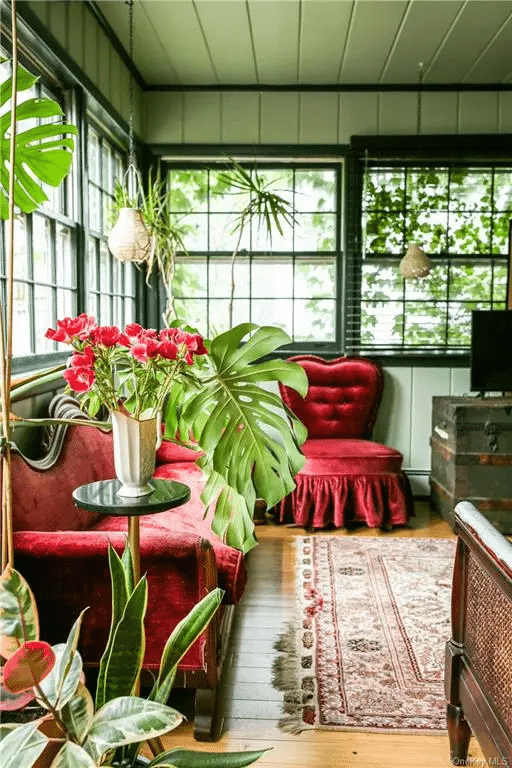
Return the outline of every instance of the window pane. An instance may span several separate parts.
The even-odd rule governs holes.
[[[33,266],[34,280],[48,283],[53,282],[51,248],[51,230],[50,221],[45,217],[35,214],[33,216]]]
[[[28,278],[28,251],[26,225],[26,216],[22,216],[14,218],[14,244],[15,248],[14,261],[14,274],[16,278],[23,279]],[[2,271],[5,275],[5,265],[2,263]],[[7,237],[7,225],[4,230]]]
[[[293,330],[292,326],[293,320],[293,301],[290,299],[273,300],[255,299],[251,302],[252,316],[252,322],[261,325],[270,325],[279,327],[286,331],[291,337]]]
[[[169,181],[171,197],[171,210],[178,212],[183,212],[194,211],[199,212],[208,210],[208,170],[180,170],[176,169],[169,172]]]
[[[407,206],[417,211],[425,210],[428,211],[442,209],[446,208],[446,202],[448,198],[448,183],[449,175],[446,169],[425,168],[423,169],[412,169],[407,172]]]
[[[403,245],[404,239],[404,217],[402,214],[373,212],[363,217],[363,228],[364,250],[369,253],[391,253],[400,254],[404,249]]]
[[[403,329],[403,307],[401,303],[397,302],[362,301],[361,306],[361,339],[362,343],[386,346],[390,344],[401,344]],[[352,331],[349,327],[349,333]]]
[[[409,345],[424,345],[428,346],[443,345],[446,337],[447,323],[447,307],[444,302],[412,303],[406,301],[405,306],[404,329],[404,342]]]
[[[335,342],[335,337],[334,319],[335,317],[335,302],[331,300],[313,299],[308,300],[295,300],[293,304],[294,310],[294,324],[293,337],[294,341],[316,341]]]
[[[297,170],[295,174],[295,191],[294,204],[297,211],[312,212],[331,211],[335,211],[336,193],[336,175],[334,170],[314,169],[316,170]]]
[[[177,260],[175,267],[175,271],[173,285],[173,292],[176,297],[183,296],[191,297],[202,296],[206,296],[207,292],[207,266],[206,259],[199,261],[190,258],[185,260]]]
[[[457,211],[491,211],[491,196],[492,175],[490,170],[481,171],[461,168],[451,170],[450,206],[450,210]]]
[[[36,285],[34,288],[35,329],[35,350],[36,354],[46,353],[53,351],[53,342],[45,338],[44,334],[49,326],[55,327],[56,319],[54,315],[53,302],[53,290],[49,287]]]
[[[87,139],[88,163],[88,169],[89,179],[98,185],[101,183],[100,162],[99,137],[94,131],[89,128]]]
[[[490,254],[490,235],[491,215],[468,213],[457,213],[450,216],[450,234],[449,241],[451,250],[456,253],[474,254],[479,253]]]
[[[398,170],[371,170],[366,176],[366,181],[365,188],[363,192],[363,205],[365,209],[380,210],[384,210],[403,209],[405,202],[405,172]]]
[[[273,297],[278,298],[291,297],[293,294],[293,264],[291,258],[283,263],[277,263],[267,260],[253,261],[252,266],[252,296],[258,298]]]
[[[498,170],[495,171],[494,184],[494,208],[498,211],[512,211],[512,171],[502,171]]]
[[[319,298],[324,297],[335,298],[336,290],[336,267],[334,259],[329,263],[324,263],[306,262],[297,260],[295,264],[295,276],[294,293],[296,297],[308,298],[309,297]],[[277,282],[284,285],[284,279],[279,279]]]
[[[226,261],[221,262],[213,259],[210,261],[209,274],[209,296],[217,298],[229,298],[231,290],[231,264]],[[234,293],[235,297],[249,297],[250,293],[249,274],[249,263],[247,259],[241,258],[235,261],[234,270]]]
[[[199,299],[187,299],[185,300],[177,299],[175,303],[177,315],[178,318],[186,322],[191,326],[197,328],[199,332],[206,336],[208,335],[207,318],[207,301]]]
[[[30,330],[31,326],[30,303],[30,294],[28,284],[15,281],[13,289],[13,328],[17,330],[13,335],[13,355],[18,356],[27,355],[31,353],[31,343]],[[47,324],[45,330],[51,325],[52,319],[51,314],[47,320]]]
[[[56,224],[56,247],[57,269],[57,284],[61,286],[73,287],[75,284],[74,267],[74,263],[70,228],[64,225]]]
[[[336,217],[332,214],[315,213],[313,214],[298,214],[296,218],[295,235],[295,251],[334,251],[336,246]]]
[[[58,319],[65,317],[73,317],[76,315],[75,294],[69,290],[57,290],[57,315]]]
[[[396,261],[387,266],[369,259],[363,263],[362,282],[361,291],[365,300],[382,300],[384,299],[395,300],[403,298],[404,282],[398,271],[398,265]]]
[[[88,290],[98,290],[97,280],[98,272],[96,258],[96,240],[92,238],[89,238],[87,256],[87,270]]]

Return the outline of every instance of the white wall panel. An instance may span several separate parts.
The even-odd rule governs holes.
[[[410,435],[411,413],[411,396],[413,369],[408,367],[385,367],[384,372],[384,387],[383,396],[373,434],[375,440],[391,446],[402,452],[404,456],[404,467],[410,467]]]
[[[300,98],[300,112],[299,143],[312,144],[336,144],[338,140],[339,98],[338,93],[301,93]]]
[[[222,135],[220,140],[224,143],[259,143],[259,127],[260,97],[259,93],[243,92],[226,92],[221,95],[222,120],[221,127]]]
[[[87,27],[87,34],[85,34],[84,69],[85,73],[95,85],[98,83],[99,63],[99,50],[98,46],[99,34],[99,27],[94,26],[90,23],[91,16],[90,12],[86,9],[85,25],[84,32]]]
[[[512,133],[512,92],[501,92],[499,95],[499,132],[504,133]]]
[[[109,100],[113,104],[111,91],[112,87],[111,68],[111,55],[112,47],[105,33],[100,28],[98,43],[98,79],[97,83],[100,90]]]
[[[495,92],[461,92],[459,95],[459,119],[458,132],[463,133],[498,132],[498,94]]]
[[[261,115],[260,138],[261,143],[289,144],[298,143],[299,137],[299,93],[263,92],[261,96]]]
[[[217,143],[221,141],[221,99],[219,93],[187,92],[184,98],[184,142],[189,143]]]
[[[340,97],[339,136],[338,141],[342,144],[349,144],[351,135],[360,134],[374,134],[378,133],[378,116],[379,94],[374,92],[342,92]]]
[[[69,3],[69,51],[73,51],[73,58],[79,67],[84,70],[84,19],[85,10],[83,4],[79,2]]]
[[[420,125],[420,132],[423,134],[453,134],[457,132],[458,118],[458,94],[455,92],[423,92],[421,96]]]
[[[184,95],[176,92],[161,93],[157,92],[146,92],[144,96],[144,114],[143,135],[152,135],[154,143],[181,143],[183,139],[183,107]]]
[[[412,134],[416,132],[417,126],[417,94],[409,92],[383,92],[380,94],[379,125],[379,133],[384,134]]]
[[[43,23],[49,26],[50,8],[50,3],[46,0],[32,0],[29,2],[29,6],[34,13],[38,16]]]
[[[412,417],[411,421],[410,440],[411,449],[409,466],[413,469],[430,469],[430,451],[429,440],[431,433],[432,409],[432,400],[433,396],[448,394],[450,390],[451,372],[449,368],[432,368],[422,367],[413,369],[411,401],[411,409]]]
[[[450,385],[450,389],[447,394],[458,396],[470,394],[470,368],[451,368]]]
[[[68,28],[68,3],[63,0],[57,0],[59,1],[50,3],[49,14],[49,27],[51,32],[63,48],[67,49],[69,45]]]

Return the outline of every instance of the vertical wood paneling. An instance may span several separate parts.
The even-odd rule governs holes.
[[[49,26],[50,10],[50,2],[47,0],[32,0],[29,2],[29,6],[31,9],[40,19],[45,25]]]
[[[160,93],[147,91],[144,95],[144,113],[143,136],[144,140],[156,143],[183,143],[183,107],[184,95],[176,92]]]
[[[470,368],[451,368],[450,385],[450,390],[446,394],[453,395],[465,395],[470,394]]]
[[[84,5],[80,2],[73,2],[69,4],[69,35],[68,50],[72,54],[73,58],[79,67],[83,70],[84,68],[84,14]]]
[[[410,433],[411,439],[410,466],[414,469],[425,469],[430,467],[430,453],[429,440],[431,433],[432,407],[432,399],[434,395],[448,394],[450,390],[450,368],[429,368],[423,367],[413,369],[411,407],[412,416]]]
[[[458,116],[458,97],[456,92],[423,92],[421,96],[420,131],[423,134],[452,134],[457,132]]]
[[[110,88],[112,104],[123,117],[123,100],[122,91],[124,84],[122,76],[123,63],[115,50],[111,50],[111,84]]]
[[[417,127],[417,110],[418,98],[417,93],[412,92],[381,92],[380,98],[379,133],[386,134],[392,133],[399,134],[412,134],[416,133]]]
[[[84,30],[85,42],[84,59],[84,70],[86,75],[90,78],[93,83],[98,84],[99,57],[98,52],[98,33],[99,29],[95,24],[90,12],[86,7]]]
[[[483,132],[491,133],[498,132],[498,96],[497,92],[461,92],[459,95],[459,110],[458,133],[478,133]]]
[[[221,129],[220,94],[205,92],[187,92],[184,97],[184,141],[191,143],[217,143],[221,141]]]
[[[512,92],[501,92],[498,97],[499,101],[499,125],[498,130],[502,133],[512,133]]]
[[[111,44],[103,30],[99,30],[98,51],[98,86],[103,94],[112,102],[112,95],[111,91],[112,87],[111,66],[111,56],[112,48]]]
[[[375,440],[391,446],[402,452],[404,459],[404,467],[410,467],[410,439],[411,405],[412,369],[408,367],[385,367],[384,372],[384,391],[373,435]]]
[[[226,143],[257,143],[259,138],[259,109],[260,97],[258,93],[238,92],[227,92],[222,94],[222,101],[221,142]]]
[[[143,111],[143,94],[142,90],[137,83],[133,83],[134,93],[133,101],[134,105],[133,110],[133,124],[135,133],[140,136],[142,135],[142,125],[143,121],[142,117]],[[128,120],[128,114],[126,116]]]
[[[314,143],[336,144],[338,140],[339,100],[338,93],[301,93],[300,98],[300,111],[299,142],[305,144]]]
[[[63,0],[54,1],[50,3],[49,12],[49,28],[51,32],[64,49],[68,49],[69,44],[68,29],[68,3]]]
[[[298,143],[299,137],[299,93],[265,92],[261,94],[261,118],[260,139],[261,143],[287,144]]]
[[[379,97],[377,93],[357,92],[346,92],[340,94],[340,104],[339,133],[338,142],[341,144],[349,144],[351,135],[362,134],[376,134],[378,131],[378,107]]]

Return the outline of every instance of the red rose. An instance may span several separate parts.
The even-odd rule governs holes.
[[[141,363],[146,363],[149,358],[155,357],[158,353],[159,344],[156,340],[149,338],[134,345],[133,345],[130,351],[134,358]]]
[[[125,326],[124,332],[128,338],[133,339],[137,338],[143,330],[142,326],[137,323],[132,323]]]
[[[97,327],[95,317],[83,313],[75,318],[66,317],[61,320],[57,321],[57,326],[56,330],[49,328],[44,335],[48,338],[56,341],[70,343],[75,338],[82,340],[89,338],[91,331]]]
[[[169,360],[173,360],[177,359],[178,353],[178,347],[173,341],[169,340],[163,340],[158,345],[158,354],[162,357]]]
[[[85,346],[82,353],[74,353],[71,357],[69,363],[69,367],[89,367],[93,366],[96,358],[96,356],[93,350],[90,346]]]
[[[91,367],[82,366],[78,367],[71,367],[64,371],[63,376],[71,388],[76,392],[86,392],[90,390],[95,381],[95,375],[94,371]]]
[[[95,344],[100,344],[105,347],[113,347],[118,343],[121,336],[121,332],[119,328],[115,326],[102,326],[95,328],[91,336]]]

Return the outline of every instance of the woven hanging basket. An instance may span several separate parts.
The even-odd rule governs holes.
[[[110,251],[116,259],[122,262],[131,262],[140,263],[145,261],[152,255],[153,241],[144,223],[140,209],[131,208],[121,208],[117,222],[110,233],[107,240]]]
[[[424,277],[428,275],[431,269],[432,264],[427,256],[417,243],[411,243],[408,248],[406,253],[399,265],[399,271],[402,276],[407,279],[412,279]]]

